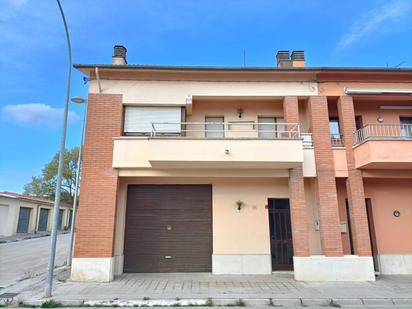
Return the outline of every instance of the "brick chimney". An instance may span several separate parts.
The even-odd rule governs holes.
[[[277,63],[277,67],[280,68],[305,67],[304,51],[293,51],[290,55],[289,51],[278,51],[276,57]]]
[[[126,57],[127,49],[122,45],[115,45],[114,48],[114,54],[112,57],[112,64],[115,65],[126,65],[127,63]]]
[[[304,51],[293,51],[291,55],[292,68],[293,67],[305,67],[305,60]]]
[[[276,57],[277,63],[277,67],[280,68],[284,68],[291,67],[291,62],[290,58],[289,51],[278,51]]]

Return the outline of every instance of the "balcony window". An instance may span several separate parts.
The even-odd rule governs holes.
[[[152,107],[132,106],[128,106],[125,108],[124,129],[124,133],[128,135],[138,134],[139,135],[150,135],[154,130],[159,134],[180,134],[181,130],[182,114],[181,107]]]
[[[402,137],[408,137],[408,138],[412,137],[412,117],[400,117],[401,133]]]
[[[284,119],[280,117],[273,117],[259,116],[258,119],[258,137],[261,138],[272,138],[281,137],[283,136],[285,132],[285,128]]]
[[[340,132],[339,121],[337,117],[330,117],[329,120],[329,126],[330,130],[331,140],[332,147],[338,147],[343,146],[343,141]]]
[[[210,138],[224,138],[225,134],[224,121],[224,117],[205,117],[205,137]]]

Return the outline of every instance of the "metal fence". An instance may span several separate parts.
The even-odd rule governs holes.
[[[151,129],[150,136],[154,137],[167,136],[178,136],[192,138],[214,138],[218,139],[223,138],[247,138],[270,139],[301,139],[300,126],[298,123],[258,123],[254,121],[229,121],[227,122],[156,122],[151,124]]]
[[[354,132],[355,136],[355,143],[358,144],[368,140],[399,140],[412,139],[412,124],[369,124]]]

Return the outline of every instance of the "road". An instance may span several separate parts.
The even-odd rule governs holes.
[[[22,241],[0,244],[0,287],[6,287],[20,280],[32,277],[39,274],[46,272],[50,247],[50,236],[33,239],[23,240]],[[62,234],[57,237],[56,266],[60,266],[64,264],[67,258],[70,234]]]

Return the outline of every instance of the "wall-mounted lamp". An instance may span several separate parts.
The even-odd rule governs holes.
[[[384,122],[384,118],[382,116],[378,116],[377,118],[377,122],[379,123],[383,123]]]
[[[244,112],[242,108],[238,108],[240,109],[237,109],[237,111],[239,118],[243,118],[242,117],[243,112]]]
[[[245,205],[243,201],[239,200],[237,202],[236,200],[237,210],[240,211],[242,207],[243,206]]]
[[[229,149],[225,149],[225,154],[228,155],[230,154],[230,150]]]

